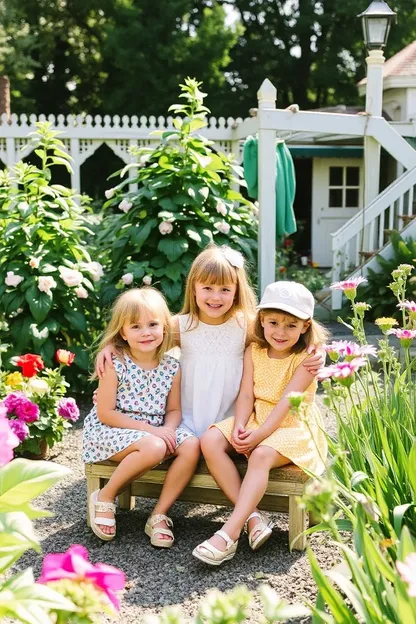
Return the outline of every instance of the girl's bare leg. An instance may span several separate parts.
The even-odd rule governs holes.
[[[233,461],[229,455],[234,449],[218,428],[213,427],[204,434],[201,440],[201,448],[210,473],[226,496],[235,505],[239,496],[241,485],[241,477]],[[251,530],[256,524],[260,522],[259,518],[252,518],[249,522],[249,530]],[[246,519],[253,511],[257,511],[254,505],[247,514]]]
[[[267,487],[270,470],[290,463],[290,460],[279,453],[270,447],[264,446],[258,446],[252,452],[249,458],[247,471],[241,486],[238,498],[233,511],[230,517],[221,529],[227,533],[231,539],[235,540],[239,537],[248,516],[260,501],[266,491]],[[209,541],[213,545],[220,550],[225,550],[226,546],[225,542],[219,535],[214,535]]]
[[[198,437],[187,438],[183,443],[179,445],[174,454],[175,458],[167,472],[162,491],[154,509],[151,515],[162,514],[167,515],[170,508],[177,499],[193,475],[200,457],[200,446]],[[155,527],[168,528],[164,520],[154,525]],[[158,538],[170,540],[171,539],[168,535],[160,534],[156,534]]]
[[[128,483],[138,476],[140,476],[156,465],[162,460],[166,453],[166,445],[163,440],[155,436],[146,436],[110,458],[111,460],[120,462],[107,483],[100,491],[97,499],[102,502],[113,502],[119,491]],[[98,517],[104,517],[111,518],[115,516],[110,512],[97,512],[96,516],[98,526],[104,533],[113,534],[115,530],[114,527],[107,527],[98,523]]]

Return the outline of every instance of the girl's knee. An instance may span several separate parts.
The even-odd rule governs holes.
[[[225,438],[217,428],[213,427],[206,431],[203,435],[200,442],[202,452],[205,455],[212,453],[212,451],[217,451],[222,448],[222,441],[226,442]]]
[[[159,461],[165,457],[167,449],[166,443],[160,438],[156,436],[150,435],[145,438],[144,443],[140,450],[145,454],[154,457]]]
[[[271,447],[263,446],[257,446],[251,453],[248,462],[249,466],[260,465],[271,468],[277,457],[277,453]]]
[[[184,441],[178,448],[178,454],[185,455],[191,459],[199,459],[201,451],[200,442],[198,438],[194,437],[190,437]]]

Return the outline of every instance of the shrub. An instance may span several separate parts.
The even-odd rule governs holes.
[[[391,241],[394,253],[393,258],[387,260],[377,254],[377,261],[379,265],[379,272],[369,269],[367,278],[368,280],[368,285],[363,292],[363,298],[372,306],[369,312],[369,318],[374,319],[383,316],[395,316],[398,318],[395,295],[389,287],[392,273],[396,267],[402,264],[415,264],[416,254],[416,241],[409,239],[405,240],[396,232],[391,233]],[[414,277],[407,282],[406,295],[408,299],[412,299],[416,298],[416,277]]]
[[[6,366],[10,357],[25,352],[39,353],[48,366],[52,366],[52,359],[58,347],[70,347],[77,357],[72,373],[86,372],[88,365],[88,356],[84,349],[90,342],[100,316],[97,302],[96,285],[102,274],[101,265],[92,259],[85,244],[84,235],[91,234],[85,208],[72,190],[51,182],[51,167],[62,166],[70,170],[70,159],[49,123],[39,123],[32,139],[36,147],[35,151],[41,162],[39,167],[20,162],[9,171],[0,171],[0,227],[4,233],[0,243],[0,340],[8,343]]]
[[[118,214],[109,214],[105,219],[98,239],[104,252],[108,251],[108,272],[103,290],[103,301],[106,305],[115,297],[118,289],[131,284],[152,283],[163,291],[172,310],[176,311],[179,307],[185,279],[193,259],[209,243],[227,244],[245,253],[254,270],[257,235],[253,206],[233,187],[244,184],[241,167],[234,161],[234,156],[215,152],[210,141],[194,133],[206,126],[208,110],[203,104],[205,94],[199,90],[201,83],[187,77],[179,95],[186,102],[169,107],[176,115],[173,130],[159,133],[162,142],[154,149],[142,148],[132,151],[139,161],[128,165],[121,172],[121,182],[105,193],[108,199],[103,208],[118,206]],[[122,179],[131,167],[138,171],[133,179]],[[137,184],[137,191],[125,192],[126,186],[132,182]]]

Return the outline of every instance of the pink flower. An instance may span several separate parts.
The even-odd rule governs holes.
[[[88,291],[82,286],[78,286],[78,287],[74,289],[74,291],[77,297],[81,299],[85,299],[88,298]]]
[[[129,285],[133,283],[134,277],[132,273],[126,273],[121,278],[121,282],[125,285]]]
[[[108,200],[113,198],[115,194],[115,189],[111,188],[105,191],[105,196]]]
[[[51,289],[56,288],[57,284],[53,277],[49,276],[40,276],[38,279],[38,289],[42,292],[44,292],[51,296]]]
[[[408,348],[411,346],[412,340],[416,338],[416,330],[402,329],[391,329],[386,332],[389,335],[393,335],[397,337],[403,347]]]
[[[29,433],[29,429],[26,423],[20,420],[12,419],[10,421],[9,419],[9,424],[10,428],[13,432],[18,438],[21,443],[23,441],[28,437]]]
[[[63,418],[70,421],[75,422],[78,420],[80,414],[79,409],[76,402],[73,398],[64,398],[59,401],[58,406],[58,414]]]
[[[40,411],[38,406],[34,402],[33,404],[30,400],[26,400],[25,402],[20,405],[18,410],[15,412],[18,418],[26,422],[26,423],[30,423],[35,421],[39,419],[39,415]]]
[[[74,286],[78,286],[81,284],[83,277],[82,273],[76,269],[71,269],[62,265],[58,267],[61,278],[67,286],[73,287]]]
[[[133,206],[132,202],[128,201],[127,199],[123,199],[120,203],[118,207],[119,207],[119,209],[125,213],[128,213],[132,207]]]
[[[90,274],[94,282],[98,282],[104,274],[103,267],[99,262],[95,261],[87,263],[85,263],[84,267],[86,271],[88,271]]]
[[[40,263],[40,259],[33,257],[31,257],[29,262],[29,266],[32,268],[38,268]]]
[[[414,301],[410,301],[406,300],[405,302],[401,302],[396,306],[402,310],[404,309],[408,310],[413,313],[416,313],[416,302]]]
[[[366,365],[366,360],[361,357],[356,357],[350,361],[345,361],[334,364],[327,367],[322,368],[318,373],[318,379],[321,380],[328,378],[333,377],[337,379],[344,379],[353,376],[356,371],[362,366]]]
[[[142,280],[143,284],[150,286],[152,282],[152,277],[149,275],[145,275]]]
[[[362,277],[358,277],[350,280],[342,281],[333,283],[329,288],[336,290],[342,290],[347,298],[351,300],[355,299],[357,287],[361,284],[367,283],[366,279]]]
[[[5,283],[7,286],[16,287],[22,282],[24,278],[18,275],[17,275],[12,271],[8,271],[5,279]]]
[[[214,224],[214,227],[220,232],[224,234],[228,234],[230,230],[230,226],[227,222],[223,221],[224,222],[218,222]]]
[[[216,208],[217,212],[223,216],[226,216],[227,214],[227,208],[223,201],[219,199],[218,199],[216,203]]]
[[[367,345],[359,346],[358,344],[351,341],[335,341],[330,344],[326,345],[325,348],[332,361],[337,361],[340,356],[350,359],[366,355],[377,356],[377,349],[371,345]]]
[[[114,592],[123,589],[125,584],[125,576],[123,572],[117,568],[103,563],[93,564],[88,561],[88,552],[82,545],[72,545],[67,552],[51,554],[46,555],[43,561],[42,571],[39,583],[46,583],[63,579],[69,579],[75,581],[89,581],[98,589],[103,591],[107,596],[116,609],[119,609],[119,602]]]
[[[416,597],[416,553],[411,553],[406,557],[405,562],[397,561],[396,566],[402,580],[409,585],[408,593],[410,597]]]
[[[10,422],[7,418],[7,408],[2,404],[0,404],[0,466],[5,465],[13,459],[13,449],[17,447],[20,442],[18,438],[12,430],[10,426]]]
[[[6,396],[4,400],[4,405],[9,413],[16,413],[20,408],[23,403],[28,400],[26,396],[23,392],[13,392]]]
[[[158,228],[161,234],[163,235],[170,234],[173,230],[173,224],[167,221],[164,221],[160,223]]]

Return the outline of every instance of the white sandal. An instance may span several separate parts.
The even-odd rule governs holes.
[[[91,495],[89,501],[89,511],[91,524],[91,528],[95,535],[104,541],[109,541],[113,540],[116,534],[115,530],[113,535],[105,533],[97,526],[100,525],[111,527],[116,527],[116,518],[96,517],[96,513],[111,512],[115,514],[116,506],[114,503],[98,501],[98,497],[100,490],[96,490]]]
[[[174,536],[172,530],[161,527],[157,527],[154,525],[164,520],[168,527],[173,527],[173,521],[167,516],[163,514],[156,514],[149,516],[145,526],[145,533],[150,537],[150,541],[153,546],[163,548],[171,548],[174,542]],[[155,535],[166,535],[171,539],[163,539],[159,537]]]
[[[248,523],[251,518],[259,518],[260,522],[255,525],[250,531],[248,536],[250,548],[254,551],[258,550],[270,537],[272,533],[272,522],[267,520],[265,516],[258,512],[253,512],[247,519],[247,531],[248,529]]]
[[[234,542],[224,530],[219,530],[213,535],[219,535],[226,543],[226,551],[221,551],[211,544],[207,540],[197,546],[192,553],[195,557],[207,564],[216,566],[220,565],[224,562],[233,558],[235,554],[238,544],[238,539]]]

